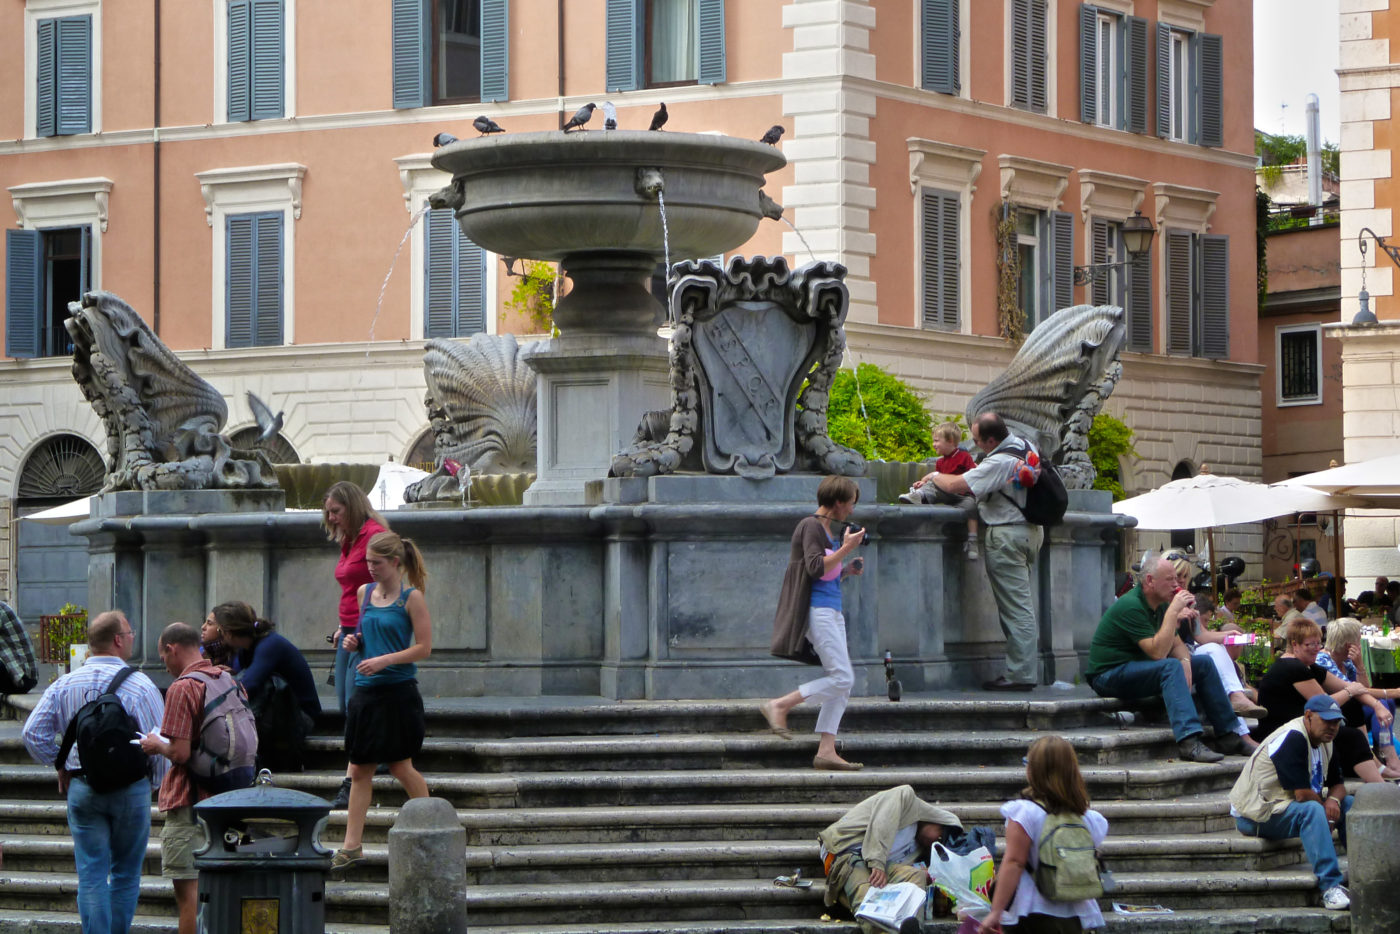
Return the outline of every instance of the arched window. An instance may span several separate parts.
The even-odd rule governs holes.
[[[1171,531],[1170,545],[1174,549],[1188,549],[1194,552],[1196,537],[1196,529],[1177,529]],[[1177,463],[1173,469],[1171,479],[1175,480],[1186,479],[1195,475],[1194,466],[1188,461],[1183,460]]]
[[[101,488],[106,471],[103,459],[95,447],[84,438],[71,434],[58,434],[45,439],[27,456],[19,476],[16,498],[20,505],[41,506],[64,502],[95,493]]]

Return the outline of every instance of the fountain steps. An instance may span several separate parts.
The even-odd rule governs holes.
[[[448,732],[449,709],[436,710],[426,769],[432,792],[453,802],[468,833],[468,902],[472,931],[624,932],[631,929],[705,933],[817,930],[823,907],[813,836],[852,803],[875,791],[908,781],[925,798],[954,808],[968,823],[1000,824],[996,808],[1024,784],[1020,756],[1037,729],[1053,729],[1075,742],[1094,800],[1112,823],[1104,858],[1119,880],[1119,900],[1162,903],[1225,931],[1328,930],[1346,918],[1313,912],[1318,892],[1298,846],[1246,839],[1234,832],[1224,795],[1244,760],[1205,765],[1170,760],[1170,736],[1159,726],[1117,727],[1104,718],[1105,701],[1073,697],[1049,701],[938,702],[858,701],[863,729],[848,732],[845,753],[872,764],[862,773],[818,773],[805,766],[816,740],[803,733],[790,742],[755,731],[753,702],[585,704],[522,712],[519,704],[494,710],[462,710]],[[13,723],[0,725],[0,832],[5,861],[0,878],[0,913],[22,912],[32,926],[19,932],[65,930],[76,884],[62,803],[54,798],[52,770],[27,763]],[[387,923],[387,834],[402,798],[391,778],[380,777],[366,828],[368,863],[326,888],[329,932]],[[279,783],[329,796],[341,779],[333,736],[317,736],[313,772],[280,776]],[[139,913],[158,923],[174,911],[171,887],[157,876],[158,847],[153,838]],[[770,879],[798,868],[816,880],[808,891],[777,888]],[[469,734],[503,731],[516,719],[524,726],[518,738]],[[334,812],[326,837],[338,841],[344,812]],[[1185,930],[1159,921],[1150,930]],[[955,724],[976,724],[976,730],[950,731]],[[1132,930],[1147,930],[1145,919],[1134,919]],[[666,926],[648,922],[664,913]]]

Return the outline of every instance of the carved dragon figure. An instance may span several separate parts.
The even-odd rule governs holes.
[[[278,489],[278,481],[270,463],[261,452],[234,449],[222,432],[228,409],[222,395],[179,360],[126,303],[111,293],[93,291],[69,306],[69,316],[64,323],[74,343],[73,376],[106,428],[110,461],[103,492],[126,490]]]
[[[405,492],[406,502],[461,499],[462,481],[472,474],[526,472],[536,468],[536,379],[513,335],[475,334],[468,342],[436,338],[425,345],[424,370],[428,388],[425,401],[435,438],[434,453],[438,467],[434,474],[410,486]]]
[[[671,305],[676,312],[670,367],[672,408],[646,414],[631,447],[613,458],[612,476],[648,476],[689,469],[759,478],[793,470],[860,476],[866,467],[861,455],[829,440],[826,419],[828,392],[845,348],[843,324],[848,304],[843,265],[818,261],[791,272],[783,257],[732,258],[726,271],[710,261],[681,263],[674,268]]]
[[[1067,489],[1091,489],[1096,473],[1087,454],[1088,434],[1094,417],[1112,392],[1122,372],[1120,357],[1125,335],[1124,311],[1116,306],[1079,305],[1060,310],[1035,327],[1006,370],[971,399],[966,411],[969,423],[983,412],[993,411],[1001,415],[1013,432],[1027,438],[1058,466]]]

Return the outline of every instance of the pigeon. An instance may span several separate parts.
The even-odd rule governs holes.
[[[653,114],[649,128],[651,131],[661,130],[664,125],[667,121],[669,116],[665,103],[661,102],[659,107]]]
[[[605,117],[604,126],[605,130],[616,130],[618,125],[617,122],[617,112],[614,104],[606,100],[602,106],[604,110]]]
[[[274,416],[270,408],[257,396],[250,391],[246,394],[248,403],[259,431],[255,445],[263,444],[278,434],[284,423],[284,413],[280,411]]]
[[[780,125],[773,125],[758,141],[775,146],[785,131],[784,127]]]
[[[592,103],[588,103],[579,108],[570,120],[566,123],[562,129],[567,133],[572,129],[581,127],[590,120],[593,112],[596,108],[596,104]]]
[[[473,122],[473,126],[483,135],[504,132],[502,127],[485,115],[480,115]]]
[[[433,139],[433,147],[438,148],[456,142],[457,138],[449,133],[443,132],[438,132]]]

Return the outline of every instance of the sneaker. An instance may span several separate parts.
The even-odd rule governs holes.
[[[1183,760],[1204,763],[1214,763],[1223,761],[1224,755],[1213,751],[1204,745],[1199,733],[1178,742],[1180,756]]]
[[[353,866],[366,861],[363,851],[363,846],[351,850],[345,849],[338,849],[333,856],[330,871],[338,874],[343,873]]]
[[[917,505],[922,504],[922,498],[919,491],[911,489],[907,492],[899,495],[897,498],[902,503],[910,505]]]
[[[352,783],[350,778],[344,778],[336,794],[332,800],[331,805],[331,810],[342,810],[347,808]]]
[[[1350,904],[1349,894],[1343,886],[1338,885],[1330,888],[1325,891],[1322,898],[1324,908],[1331,910],[1343,910],[1349,908]]]
[[[1246,746],[1242,737],[1238,734],[1228,734],[1222,737],[1218,737],[1215,744],[1215,749],[1225,755],[1236,755],[1247,756],[1253,751]]]
[[[968,540],[965,544],[964,548],[966,558],[971,561],[979,560],[980,556],[979,550],[975,541]]]

